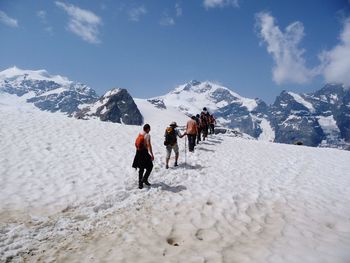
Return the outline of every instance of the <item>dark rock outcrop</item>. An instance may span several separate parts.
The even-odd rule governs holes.
[[[107,121],[117,123],[121,123],[131,125],[141,125],[143,122],[143,118],[133,99],[127,91],[126,89],[113,89],[109,91],[96,102],[89,106],[84,108],[80,111],[75,114],[75,117],[82,119],[87,119],[93,117],[98,118],[102,121]]]

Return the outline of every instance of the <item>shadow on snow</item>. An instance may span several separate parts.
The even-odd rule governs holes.
[[[160,186],[161,190],[168,191],[175,193],[177,193],[187,189],[185,186],[181,185],[174,186],[170,186],[162,182],[158,183],[155,183],[151,185],[151,188],[159,188]]]

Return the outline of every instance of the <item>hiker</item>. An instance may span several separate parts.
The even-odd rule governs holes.
[[[143,131],[140,133],[136,139],[135,144],[136,148],[136,152],[132,166],[134,168],[139,168],[139,189],[143,189],[143,183],[144,183],[148,186],[150,186],[148,179],[153,168],[153,163],[154,157],[152,149],[151,140],[150,133],[149,135],[150,129],[151,129],[149,124],[145,124],[143,127]],[[146,170],[145,174],[144,175],[144,170]]]
[[[208,122],[207,115],[208,111],[207,111],[206,107],[204,107],[202,112],[201,113],[200,118],[202,134],[203,134],[203,141],[205,141],[205,139],[208,135]]]
[[[175,154],[175,162],[174,167],[178,166],[179,150],[179,148],[177,142],[177,137],[183,138],[181,137],[185,136],[185,134],[181,135],[180,131],[176,128],[178,127],[176,122],[172,122],[169,127],[166,128],[164,136],[165,138],[164,144],[166,147],[166,169],[170,168],[169,167],[169,162],[172,150],[174,150]]]
[[[190,120],[188,121],[186,126],[186,130],[185,134],[187,135],[188,139],[188,141],[189,151],[192,152],[194,151],[194,148],[196,140],[198,130],[197,125],[197,123],[195,119],[195,116],[192,116]]]
[[[209,117],[209,126],[210,134],[214,134],[215,130],[214,132],[216,121],[216,120],[213,115],[214,114],[210,114]]]
[[[198,113],[195,118],[197,125],[197,135],[196,142],[198,145],[200,140],[201,142],[201,133],[202,129],[201,131],[200,119],[200,115]]]

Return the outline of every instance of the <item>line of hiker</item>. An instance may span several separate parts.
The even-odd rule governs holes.
[[[216,121],[213,115],[208,112],[206,106],[201,113],[191,117],[187,122],[185,131],[183,134],[177,129],[178,125],[175,121],[173,122],[166,128],[164,136],[164,144],[166,147],[166,151],[165,168],[168,169],[171,152],[174,151],[175,155],[175,160],[174,167],[178,166],[179,148],[177,141],[177,137],[182,138],[187,135],[189,152],[194,152],[195,147],[202,139],[204,142],[208,134],[214,134]],[[145,124],[143,127],[143,131],[139,134],[135,141],[136,151],[132,167],[137,169],[139,167],[139,188],[142,189],[144,184],[150,186],[148,179],[153,168],[153,161],[154,159],[151,142],[151,138],[149,133],[151,128],[149,124]]]

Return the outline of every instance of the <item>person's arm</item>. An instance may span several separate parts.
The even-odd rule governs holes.
[[[186,132],[183,132],[185,133],[181,135],[181,133],[178,129],[177,132],[177,133],[180,138],[183,138],[186,134]]]
[[[154,157],[152,149],[151,140],[150,136],[149,135],[147,146],[148,152],[150,153],[152,161],[154,160]]]

